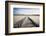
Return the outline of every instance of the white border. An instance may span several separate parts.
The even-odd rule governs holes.
[[[39,31],[43,31],[43,5],[38,5],[40,6],[36,5],[28,5],[27,3],[27,6],[23,6],[21,3],[21,5],[15,4],[10,4],[9,7],[9,33],[13,33],[17,32],[15,33],[20,32],[28,32]],[[37,14],[40,14],[40,27],[36,27],[28,28],[13,28],[13,9],[14,7],[19,8],[39,8],[40,9],[40,13]]]

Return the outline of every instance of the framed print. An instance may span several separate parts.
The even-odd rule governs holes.
[[[23,34],[36,33],[44,33],[45,31],[45,4],[43,3],[31,2],[26,2],[22,1],[24,2],[20,1],[6,1],[5,4],[5,34],[8,35]]]

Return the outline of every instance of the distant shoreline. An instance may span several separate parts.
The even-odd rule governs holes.
[[[15,16],[41,16],[38,14],[12,14]]]

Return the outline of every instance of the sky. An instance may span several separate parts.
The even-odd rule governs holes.
[[[13,8],[13,14],[29,14],[36,13],[40,13],[40,9],[38,8]]]

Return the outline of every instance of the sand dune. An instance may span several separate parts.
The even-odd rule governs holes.
[[[14,16],[13,19],[14,17],[13,22],[14,20],[14,26],[15,28],[24,27],[38,27],[39,25],[39,16]]]

